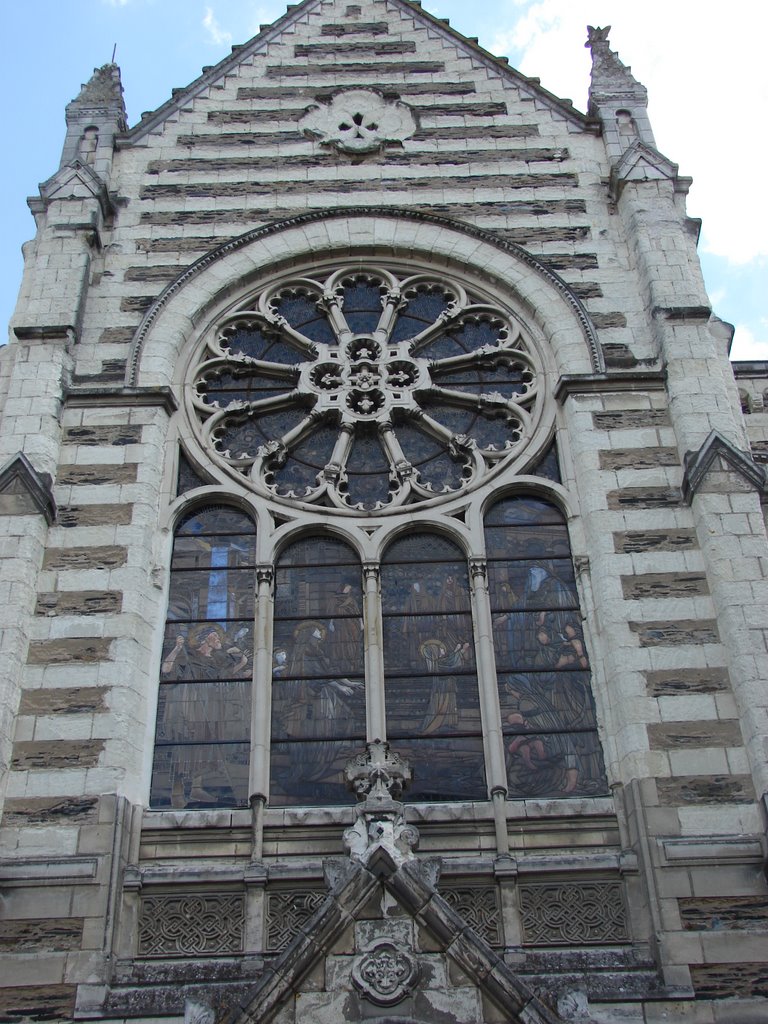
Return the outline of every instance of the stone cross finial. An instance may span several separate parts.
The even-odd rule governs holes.
[[[387,742],[378,739],[366,745],[366,751],[350,760],[344,769],[348,787],[357,794],[356,823],[344,832],[344,842],[352,857],[365,862],[376,849],[384,848],[398,864],[413,857],[412,849],[417,845],[419,836],[416,828],[406,823],[399,798],[412,776],[408,762],[391,750]]]

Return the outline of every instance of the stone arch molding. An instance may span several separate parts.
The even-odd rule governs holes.
[[[135,333],[127,370],[128,386],[182,386],[186,348],[195,343],[204,329],[241,294],[271,273],[313,260],[381,257],[419,260],[438,268],[467,269],[493,287],[501,287],[514,302],[527,325],[538,334],[541,347],[549,359],[549,371],[555,375],[602,372],[604,368],[595,330],[583,305],[564,281],[519,246],[499,240],[490,233],[440,217],[394,210],[333,210],[304,215],[240,235],[194,262],[168,286],[153,303]]]

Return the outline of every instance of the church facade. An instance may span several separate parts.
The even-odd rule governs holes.
[[[761,1022],[768,1013],[768,888],[765,877],[768,722],[765,364],[729,364],[731,329],[711,312],[696,253],[698,225],[684,210],[689,182],[655,145],[644,89],[610,47],[607,28],[588,28],[593,74],[586,115],[408,0],[306,0],[129,128],[117,65],[100,67],[68,106],[61,165],[29,202],[36,224],[9,340],[0,357],[1,690],[0,695],[0,1021],[460,1024],[588,1022]]]

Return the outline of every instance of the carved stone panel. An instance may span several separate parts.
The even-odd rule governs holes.
[[[497,890],[496,886],[486,886],[466,885],[440,889],[440,893],[454,910],[461,914],[476,933],[493,947],[503,945],[502,923]]]
[[[546,945],[550,946],[624,943],[630,940],[626,911],[621,883],[615,882],[595,882],[576,884],[560,883],[524,884],[518,887],[525,945]]]
[[[324,901],[327,895],[325,891],[306,889],[290,889],[284,890],[270,891],[267,895],[266,922],[266,949],[270,952],[277,952],[283,949],[292,939],[303,924],[311,918]]]
[[[185,956],[240,953],[243,945],[244,903],[243,896],[238,894],[210,894],[197,893],[149,896],[142,898],[139,928],[139,955],[150,957]]]
[[[387,941],[383,941],[376,944],[355,961],[352,968],[352,978],[356,986],[366,998],[377,1005],[392,1006],[402,1001],[412,988],[418,977],[418,965],[412,954],[400,945]]]

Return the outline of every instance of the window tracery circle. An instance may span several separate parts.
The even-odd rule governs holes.
[[[333,511],[383,513],[447,498],[473,488],[526,451],[542,420],[544,374],[533,339],[511,311],[453,276],[375,264],[357,264],[305,277],[298,273],[268,285],[219,321],[193,366],[190,409],[207,450],[218,463],[252,489],[275,500]]]

